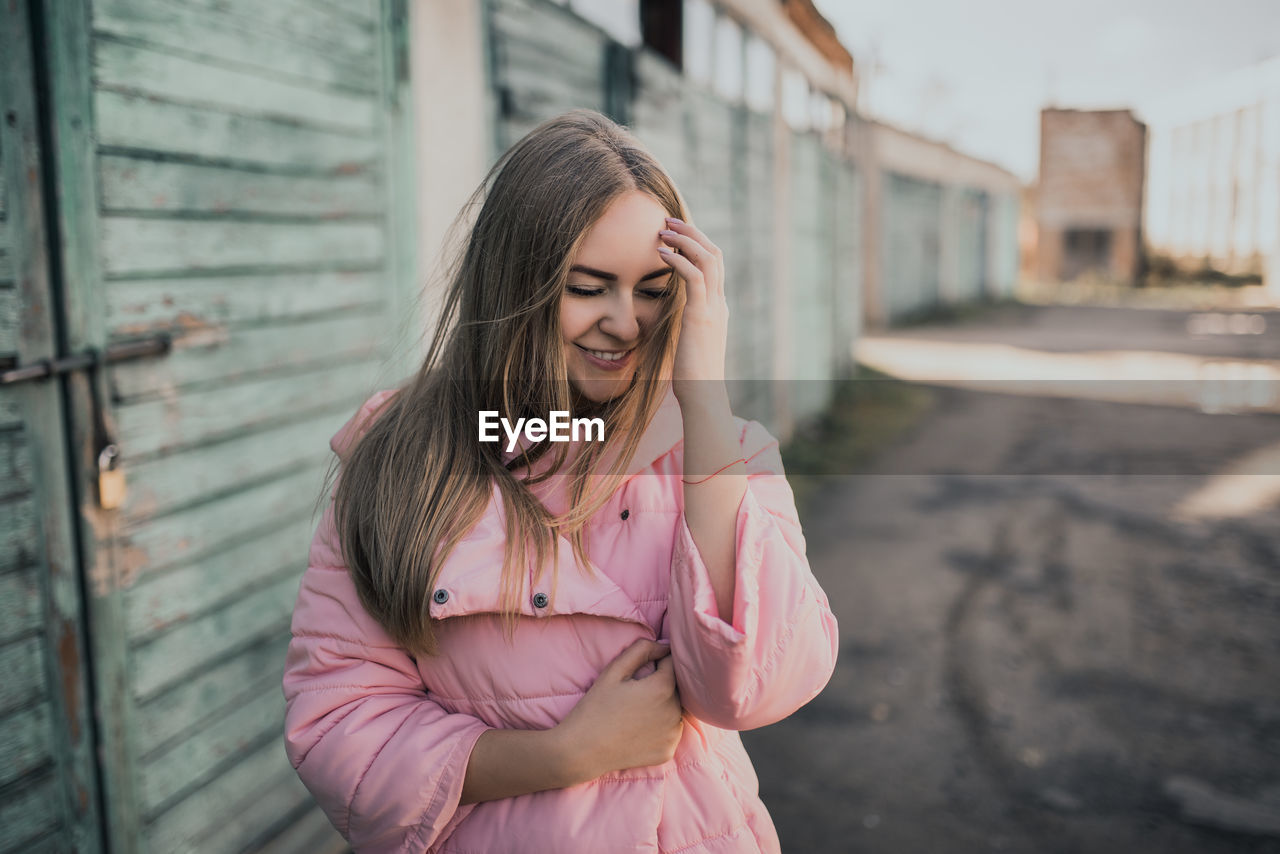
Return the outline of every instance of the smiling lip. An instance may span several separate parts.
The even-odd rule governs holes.
[[[605,360],[593,355],[580,345],[574,344],[582,353],[587,362],[594,367],[606,371],[619,371],[629,365],[634,356],[634,348],[627,351],[612,351],[602,350],[598,352],[626,352],[625,356],[615,360]]]

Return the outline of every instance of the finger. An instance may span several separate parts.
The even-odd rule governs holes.
[[[674,659],[671,657],[666,657],[659,661],[656,666],[653,674],[650,674],[651,677],[658,677],[671,686],[674,695],[675,686],[676,684],[674,666]]]
[[[687,258],[674,252],[666,247],[659,247],[658,251],[663,259],[685,280],[688,286],[686,289],[688,301],[705,300],[707,288],[703,272]]]
[[[661,239],[672,247],[678,249],[681,256],[687,258],[702,272],[709,293],[720,291],[723,280],[722,264],[719,259],[691,237],[668,230],[659,233]]]
[[[660,239],[680,250],[681,254],[693,261],[696,266],[704,272],[709,293],[723,293],[724,265],[722,254],[718,247],[698,232],[702,238],[670,228],[659,232]],[[696,231],[691,225],[687,227]]]
[[[630,678],[633,673],[643,665],[658,658],[669,654],[669,647],[647,639],[641,638],[630,645],[611,661],[602,672],[601,677],[607,676],[617,681],[622,681]]]
[[[713,257],[719,257],[721,252],[717,245],[708,238],[702,231],[692,224],[673,217],[667,217],[666,220],[668,228],[682,234],[690,237],[699,244]]]

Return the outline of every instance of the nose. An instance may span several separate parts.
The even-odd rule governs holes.
[[[636,342],[640,332],[639,321],[631,294],[623,289],[617,289],[604,316],[600,319],[599,326],[602,332],[618,340],[620,344],[630,344]]]

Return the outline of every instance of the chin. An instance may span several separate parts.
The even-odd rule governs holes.
[[[634,374],[624,381],[608,379],[571,379],[571,386],[578,395],[585,400],[595,404],[605,404],[622,396],[631,388],[634,379]]]

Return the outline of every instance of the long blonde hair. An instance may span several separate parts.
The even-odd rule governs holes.
[[[649,193],[671,216],[687,219],[684,201],[666,172],[629,132],[595,111],[577,110],[540,124],[501,156],[473,196],[472,205],[484,202],[459,258],[453,263],[441,317],[426,358],[341,461],[333,511],[343,554],[363,605],[399,644],[417,654],[434,654],[436,647],[428,606],[438,572],[452,550],[481,517],[497,484],[506,514],[506,546],[498,601],[508,639],[514,634],[530,559],[536,582],[549,560],[557,566],[559,536],[567,536],[581,571],[590,572],[584,540],[585,524],[617,488],[645,429],[658,408],[674,354],[684,291],[671,286],[659,317],[637,352],[636,378],[626,393],[597,405],[577,393],[568,381],[559,317],[569,269],[585,234],[617,198],[634,189]],[[542,441],[504,465],[499,445],[477,442],[477,420],[480,410],[495,410],[511,421],[561,410],[604,418],[606,442],[584,442],[566,473],[567,445]],[[567,473],[569,510],[555,517],[530,490],[535,483]],[[549,453],[551,464],[540,474],[515,477]],[[616,449],[607,472],[594,468]]]

